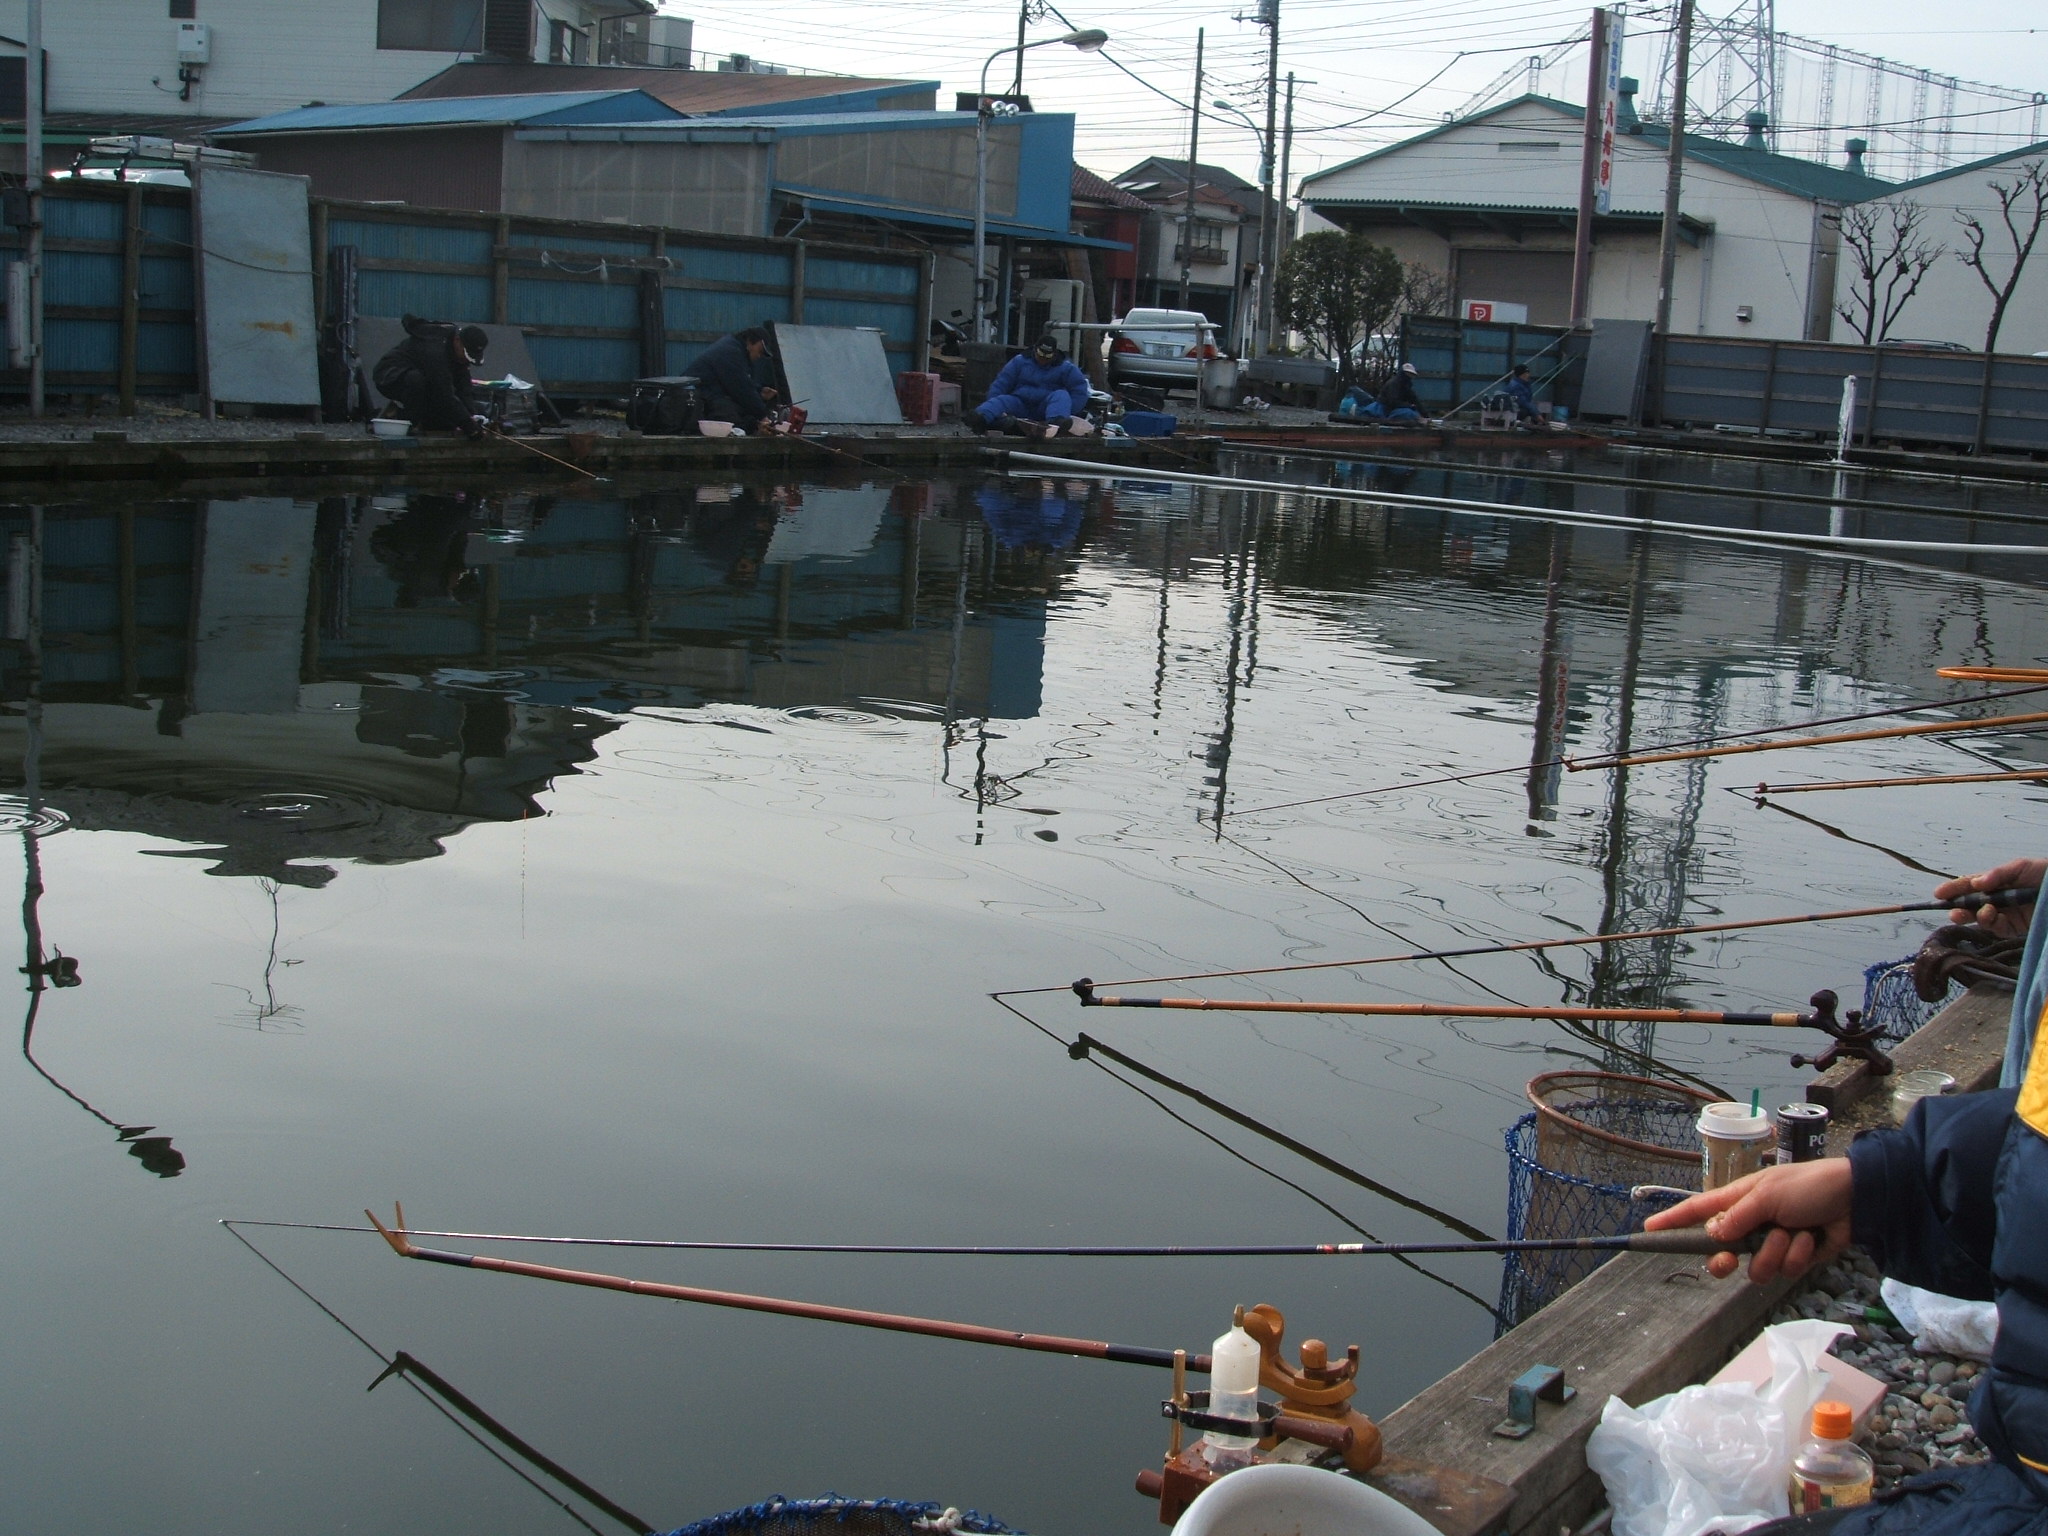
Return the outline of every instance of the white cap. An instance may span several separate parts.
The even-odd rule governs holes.
[[[1414,374],[1418,373],[1417,367],[1412,363],[1403,363],[1401,366],[1401,371],[1408,374]]]

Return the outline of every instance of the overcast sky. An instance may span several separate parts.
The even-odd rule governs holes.
[[[1293,171],[1295,178],[1438,122],[1511,67],[1584,26],[1590,8],[1546,0],[1282,0],[1281,70],[1299,75]],[[1206,29],[1209,82],[1203,97],[1239,100],[1263,126],[1264,33],[1235,8],[1199,0],[1055,0],[1076,28],[1099,27],[1112,34],[1106,58],[1051,45],[1025,54],[1025,80],[1037,108],[1077,114],[1077,160],[1111,176],[1150,153],[1184,154],[1197,27]],[[661,0],[664,9],[695,19],[695,47],[821,71],[942,80],[942,106],[956,90],[972,91],[988,53],[1015,41],[1016,3],[966,4],[943,0],[794,0],[769,7],[732,0]],[[2048,25],[2027,26],[2043,13],[2009,0],[1949,0],[1937,7],[1905,0],[1780,0],[1776,22],[1782,30],[1945,74],[2026,91],[2048,91]],[[1242,123],[1204,120],[1200,157],[1257,178],[1258,143]],[[1949,128],[1960,159],[2012,144],[1986,130],[2025,128],[2026,113],[1989,122],[1981,114],[1958,116]],[[1667,28],[1640,18],[1631,25],[1626,68],[1644,78],[1647,97]],[[1832,123],[1851,124],[1867,99],[1859,76],[1843,69]],[[1583,63],[1554,70],[1542,82],[1548,95],[1583,96]],[[1797,74],[1810,115],[1820,69],[1793,62]],[[1895,122],[1910,110],[1911,90],[1902,88],[1879,115]],[[1029,34],[1049,38],[1066,29],[1049,14]],[[1699,0],[1707,14],[1730,14],[1728,0]],[[990,70],[991,87],[1008,80],[1008,58]],[[1940,85],[1930,95],[1929,115],[1941,111]]]

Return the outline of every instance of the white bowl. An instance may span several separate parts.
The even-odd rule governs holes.
[[[1175,1536],[1435,1536],[1435,1528],[1386,1494],[1335,1472],[1298,1465],[1264,1464],[1230,1472],[1210,1484],[1186,1509],[1175,1529]]]
[[[413,427],[409,421],[380,418],[375,418],[370,423],[373,434],[383,438],[399,438],[409,435]]]
[[[700,419],[698,426],[699,435],[709,438],[724,438],[734,435],[736,424],[710,419]]]

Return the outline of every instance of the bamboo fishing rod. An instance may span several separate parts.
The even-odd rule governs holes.
[[[1704,1255],[1741,1249],[1696,1227],[1591,1237],[1427,1241],[1404,1243],[1351,1242],[1249,1245],[893,1245],[600,1238],[386,1228],[371,1214],[372,1226],[237,1220],[230,1224],[356,1233],[380,1232],[403,1256],[579,1283],[614,1282],[603,1286],[649,1294],[693,1291],[676,1299],[700,1299],[692,1289],[606,1276],[589,1275],[542,1265],[518,1266],[484,1257],[417,1248],[410,1240],[422,1236],[460,1240],[669,1250],[932,1256],[1109,1258],[1376,1256],[1394,1257],[1523,1252],[1622,1251]],[[926,1319],[909,1319],[931,1327],[915,1331],[965,1329],[974,1334],[997,1333],[998,1341],[971,1337],[970,1342],[997,1342],[1036,1336]],[[767,1303],[756,1310],[810,1309],[815,1305],[720,1291],[709,1294]],[[1062,1340],[1104,1350],[1090,1341]],[[822,1308],[823,1312],[848,1312],[854,1309]],[[892,1316],[860,1312],[858,1318]],[[852,1321],[856,1318],[832,1317],[825,1320]],[[810,1310],[790,1315],[816,1315]]]
[[[1754,793],[1759,797],[1823,791],[2048,780],[2048,767],[2037,770],[1940,775],[1910,776],[1856,780],[1823,781],[1797,784],[1758,783]]]
[[[1084,1007],[1110,1006],[1210,1011],[1335,1014],[1367,1016],[1489,1018],[1590,1022],[1688,1023],[1823,1029],[1831,1033],[1839,1027],[1830,1006],[1803,1013],[1794,1011],[1762,1012],[1653,1008],[1550,1006],[1530,1007],[1504,1004],[1358,1003],[1270,1000],[1217,1000],[1196,998],[1099,996],[1091,979],[1081,978],[1070,986]]]
[[[1993,682],[2048,683],[2048,669],[2008,667],[1958,667],[1938,667],[1936,675],[1949,679]]]
[[[1776,741],[1739,743],[1619,757],[1567,760],[1564,765],[1569,772],[1599,771],[1679,761],[1816,746],[1837,745],[1874,740],[2004,729],[2048,723],[2048,711],[1971,720],[1926,722],[1881,729],[1792,738]]]
[[[1808,729],[1894,717],[1922,710],[1993,702],[2048,690],[2048,671],[2030,686],[2016,687],[1949,701],[1928,700],[1876,710],[1817,718],[1792,725],[1769,726],[1667,742],[1658,751],[1774,734],[1787,729]],[[1330,795],[1228,811],[1226,815],[1233,818],[1386,793],[1467,782],[1481,778],[1527,774],[1531,767],[1542,768],[1560,766],[1570,760],[1558,757],[1535,764],[1517,764],[1431,779],[1401,782]],[[1597,759],[1588,766],[1604,766]]]
[[[1957,902],[1931,900],[1833,911],[1569,937],[1349,959],[1134,978],[1096,984],[1115,986],[1148,985],[1179,981],[1220,979],[1334,969],[1354,969],[1392,963],[1449,960],[1609,944],[1625,941],[1712,934],[1818,922],[1955,910]],[[2004,908],[2032,905],[2038,898],[2039,888],[2012,888],[1984,893],[1973,900],[1972,909],[1985,906]],[[996,998],[1070,990],[1070,986],[1060,985],[993,993]]]

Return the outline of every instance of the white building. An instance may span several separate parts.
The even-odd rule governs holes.
[[[2013,246],[1992,188],[1996,182],[2011,187],[2029,164],[2048,163],[2048,141],[1899,185],[1870,201],[1874,207],[1913,202],[1925,211],[1920,236],[1945,249],[1889,330],[1890,337],[1956,343],[1978,351],[1984,347],[1994,300],[1978,275],[1960,257],[1969,246],[1960,218],[1973,216],[1986,230],[1986,267],[2001,282],[2012,269]],[[2044,232],[2005,311],[1996,345],[2001,353],[2048,352],[2048,230]],[[2024,239],[2032,214],[2032,196],[2024,194],[2014,216]],[[1855,274],[1845,260],[1837,284],[1845,290]]]
[[[466,57],[480,55],[540,62],[689,64],[689,21],[655,15],[653,0],[58,0],[43,6],[48,110],[60,135],[71,118],[105,118],[114,130],[120,117],[172,120],[153,131],[175,130],[180,117],[203,123],[256,117],[309,103],[352,104],[389,100]],[[0,0],[0,56],[19,94],[25,11],[23,0]]]
[[[1339,227],[1362,230],[1403,256],[1449,274],[1455,297],[1527,304],[1531,323],[1564,324],[1569,318],[1572,253],[1580,177],[1583,109],[1551,98],[1527,95],[1304,179],[1304,232]],[[1832,218],[1841,206],[1889,189],[1857,167],[1837,168],[1771,152],[1764,144],[1761,115],[1755,113],[1746,143],[1687,135],[1672,324],[1676,332],[1780,339],[1828,339],[1831,335],[1837,237]],[[1610,212],[1596,221],[1589,307],[1601,318],[1653,320],[1669,128],[1636,120],[1632,82],[1625,79]]]

